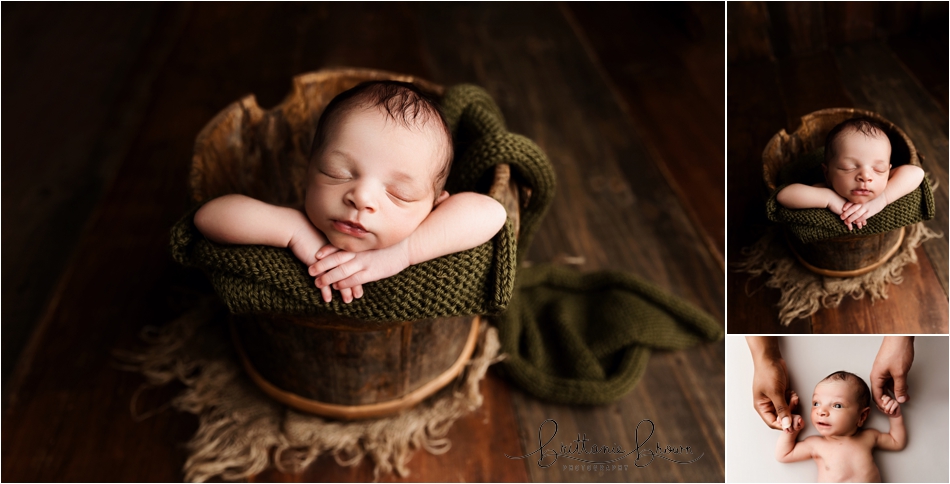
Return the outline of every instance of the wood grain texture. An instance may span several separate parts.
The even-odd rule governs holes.
[[[766,193],[762,175],[761,153],[768,141],[775,133],[774,127],[786,124],[785,109],[775,100],[781,98],[776,66],[768,60],[730,63],[728,71],[727,94],[727,205],[729,214],[727,226],[728,248],[727,260],[731,263],[727,282],[728,306],[727,329],[729,333],[763,333],[768,334],[782,330],[775,305],[778,301],[778,294],[773,290],[762,288],[763,281],[749,281],[747,274],[737,272],[733,263],[741,258],[741,249],[750,246],[763,235],[769,223],[765,216],[764,203]]]
[[[729,63],[771,58],[773,56],[771,41],[769,35],[769,20],[767,8],[764,2],[727,2],[727,58]]]
[[[925,222],[931,229],[943,232],[947,229],[950,218],[948,203],[948,130],[947,111],[941,107],[904,67],[884,44],[873,42],[845,47],[836,52],[836,59],[841,67],[842,81],[854,98],[856,107],[877,112],[902,128],[914,142],[922,159],[922,166],[932,180],[944,188],[934,192],[936,214],[933,220]],[[924,247],[946,297],[948,293],[948,237],[928,241]]]
[[[728,154],[729,258],[742,256],[738,249],[752,243],[764,230],[761,189],[752,182],[763,146],[761,124],[771,124],[771,132],[794,129],[801,116],[818,109],[833,107],[855,107],[876,112],[901,127],[924,154],[924,168],[942,183],[946,170],[946,110],[932,95],[940,89],[926,89],[917,81],[916,72],[923,72],[932,80],[940,77],[926,72],[940,72],[940,63],[930,66],[917,65],[918,71],[910,71],[882,41],[871,41],[770,60],[730,63],[728,87]],[[919,266],[906,266],[903,284],[889,288],[890,299],[872,304],[868,299],[857,301],[848,299],[837,309],[821,310],[808,320],[795,321],[789,328],[781,328],[774,321],[776,297],[754,292],[747,297],[747,287],[755,288],[762,284],[743,275],[729,277],[729,333],[783,333],[787,331],[861,333],[946,332],[947,308],[946,278],[947,258],[946,238],[926,243],[917,253],[924,254]],[[938,217],[927,225],[940,231],[946,231],[945,192],[937,190]],[[927,42],[909,42],[906,47],[926,48]],[[917,57],[928,55],[926,51],[912,54]]]
[[[4,392],[18,357],[83,232],[87,220],[115,175],[129,138],[140,123],[148,97],[140,90],[124,88],[132,83],[147,89],[169,47],[180,19],[172,18],[174,9],[152,5],[23,5],[5,5],[3,20],[4,92],[9,93],[3,105],[4,129],[3,224],[2,315],[4,327],[2,359]],[[167,26],[169,31],[158,31],[159,22]]]
[[[556,11],[545,6],[518,4],[480,8],[427,5],[419,8],[437,70],[452,74],[443,83],[467,81],[484,85],[499,103],[511,129],[535,140],[550,157],[559,178],[558,194],[529,254],[531,261],[549,261],[566,255],[583,257],[582,269],[618,269],[639,273],[722,317],[722,274],[660,172],[641,135],[617,105],[616,100],[577,40],[563,33],[572,27]],[[722,480],[721,406],[722,402],[720,343],[679,354],[656,354],[651,358],[648,375],[632,393],[614,405],[585,408],[546,404],[515,390],[515,401],[524,454],[537,448],[538,427],[548,418],[557,421],[566,445],[585,432],[592,443],[634,445],[637,424],[646,417],[654,421],[663,444],[690,445],[706,453],[701,461],[687,466],[657,461],[644,470],[631,467],[624,471],[572,471],[563,467],[573,463],[559,459],[556,466],[541,469],[536,462],[526,462],[533,481],[570,482],[646,480]],[[436,45],[443,29],[456,32],[454,44]],[[673,379],[696,382],[696,386],[670,384]]]
[[[387,4],[368,7],[355,4],[201,4],[168,6],[182,27],[166,34],[167,61],[135,67],[154,74],[142,108],[144,123],[121,135],[124,151],[109,151],[122,162],[76,247],[11,382],[10,402],[3,414],[3,478],[12,481],[180,481],[186,442],[196,430],[196,418],[168,410],[141,422],[133,422],[127,406],[142,377],[112,369],[110,349],[136,347],[139,327],[165,323],[186,309],[193,294],[210,291],[200,274],[174,266],[167,253],[168,229],[186,209],[188,165],[196,132],[222,107],[251,92],[264,108],[280,103],[294,74],[340,65],[364,66],[416,75],[445,85],[473,81],[489,90],[501,106],[511,129],[535,140],[554,162],[562,186],[529,258],[537,262],[583,256],[585,270],[614,268],[639,274],[723,318],[723,273],[685,207],[698,202],[671,188],[660,153],[676,153],[670,126],[645,127],[643,116],[658,109],[651,101],[629,99],[642,113],[627,112],[609,86],[618,82],[599,69],[562,9],[555,5]],[[614,405],[590,408],[549,405],[522,394],[491,371],[483,384],[484,406],[456,423],[448,434],[453,449],[439,457],[420,450],[409,463],[410,477],[383,477],[388,481],[715,481],[723,480],[723,342],[685,352],[653,354],[647,374],[636,390]],[[530,452],[544,418],[563,419],[561,434],[567,442],[585,432],[592,443],[636,446],[638,422],[650,418],[657,428],[649,444],[688,446],[702,459],[691,465],[656,461],[646,468],[612,473],[542,469],[533,462],[504,458]],[[266,481],[372,481],[371,463],[344,468],[325,455],[299,476],[269,471],[254,478]],[[698,80],[704,69],[695,52],[670,52],[694,80],[697,100],[707,103],[715,88]],[[161,407],[174,392],[166,389],[144,392],[138,411]],[[640,94],[670,95],[637,76]],[[155,24],[170,29],[168,20],[157,19]],[[711,148],[706,160],[722,155]]]
[[[637,128],[673,188],[716,259],[723,261],[725,216],[722,201],[725,197],[724,148],[723,133],[725,117],[723,98],[725,76],[723,52],[725,16],[723,6],[716,4],[658,4],[626,3],[622,7],[595,3],[574,3],[569,5],[569,11],[584,39],[588,40],[600,66],[614,81],[611,86],[621,97]],[[630,47],[652,45],[647,49]],[[664,38],[664,42],[653,42],[658,38]]]
[[[450,428],[446,437],[451,443],[450,449],[443,455],[433,455],[419,449],[407,466],[409,473],[405,478],[394,475],[384,475],[379,477],[379,482],[528,482],[529,478],[524,461],[504,458],[504,452],[515,453],[520,445],[516,417],[511,402],[510,385],[491,368],[480,386],[484,399],[483,406],[472,414],[459,420]],[[374,480],[372,463],[367,460],[355,466],[344,467],[337,464],[332,456],[323,455],[301,474],[291,475],[271,469],[253,477],[251,482],[368,482]]]
[[[822,50],[826,47],[826,40],[824,10],[824,4],[820,2],[797,2],[793,3],[779,2],[765,2],[769,15],[771,40],[775,56],[780,58],[789,56],[806,55]]]

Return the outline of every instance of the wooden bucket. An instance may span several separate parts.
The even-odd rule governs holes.
[[[763,153],[763,177],[769,193],[776,189],[781,168],[805,154],[810,153],[823,146],[828,132],[838,124],[848,119],[862,116],[874,119],[883,125],[892,146],[891,163],[894,167],[906,164],[920,165],[917,151],[912,141],[900,128],[875,113],[853,108],[832,108],[814,112],[802,117],[798,128],[789,135],[784,129],[771,138]],[[787,232],[786,238],[792,251],[805,267],[818,274],[834,277],[851,277],[863,274],[875,269],[897,252],[903,240],[905,232],[904,227],[881,234],[863,235],[851,235],[810,243],[803,243]]]
[[[283,315],[243,315],[231,317],[232,338],[249,376],[268,395],[296,409],[332,418],[351,419],[385,416],[407,409],[447,385],[461,372],[473,352],[478,334],[479,316],[471,316],[379,323],[336,316],[302,317]],[[230,105],[209,122],[197,137],[190,179],[192,197],[199,202],[230,193],[240,193],[274,204],[303,208],[308,155],[315,126],[325,106],[338,94],[366,80],[391,79],[410,82],[438,96],[445,92],[442,87],[414,77],[373,70],[345,68],[325,70],[294,77],[290,93],[276,108],[261,110],[252,94]],[[489,194],[504,204],[517,230],[519,190],[506,164],[497,167]]]

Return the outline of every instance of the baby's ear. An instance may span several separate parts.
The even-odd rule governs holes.
[[[859,427],[863,426],[864,423],[868,417],[870,412],[870,407],[865,407],[861,412],[858,419],[857,424],[858,428]]]
[[[443,190],[440,194],[435,201],[433,207],[437,206],[448,198],[450,195],[447,191]]]

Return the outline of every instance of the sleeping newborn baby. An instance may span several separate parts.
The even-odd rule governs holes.
[[[884,407],[890,421],[890,429],[887,434],[874,429],[861,429],[870,413],[871,392],[863,379],[849,372],[839,371],[830,375],[816,385],[812,401],[811,420],[820,435],[809,437],[797,443],[795,439],[804,426],[801,415],[794,415],[779,438],[774,455],[779,462],[787,463],[814,459],[818,467],[818,482],[881,482],[881,476],[871,452],[876,448],[898,451],[906,447],[907,437],[900,406],[897,401],[887,395],[883,395]],[[798,396],[793,394],[790,404],[793,408],[797,403]]]
[[[891,146],[882,126],[874,120],[867,118],[852,118],[837,125],[827,136],[825,146],[825,161],[822,165],[826,181],[812,186],[791,183],[777,194],[776,199],[784,207],[794,209],[817,208],[827,208],[839,216],[850,231],[853,226],[860,228],[865,226],[868,219],[880,212],[884,207],[916,189],[924,178],[924,171],[916,165],[903,165],[891,170],[890,158]]]
[[[310,155],[304,211],[272,205],[236,193],[211,200],[195,213],[195,225],[207,239],[224,244],[256,244],[289,248],[307,267],[326,303],[331,300],[331,288],[339,290],[345,304],[363,295],[362,284],[390,277],[408,266],[481,245],[492,238],[504,224],[507,216],[504,206],[490,197],[475,193],[448,194],[443,188],[454,155],[450,130],[436,102],[411,84],[392,81],[368,81],[333,98],[319,120]]]

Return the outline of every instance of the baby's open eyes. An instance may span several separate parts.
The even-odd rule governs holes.
[[[833,408],[842,408],[842,405],[840,404],[835,404],[834,403]]]

